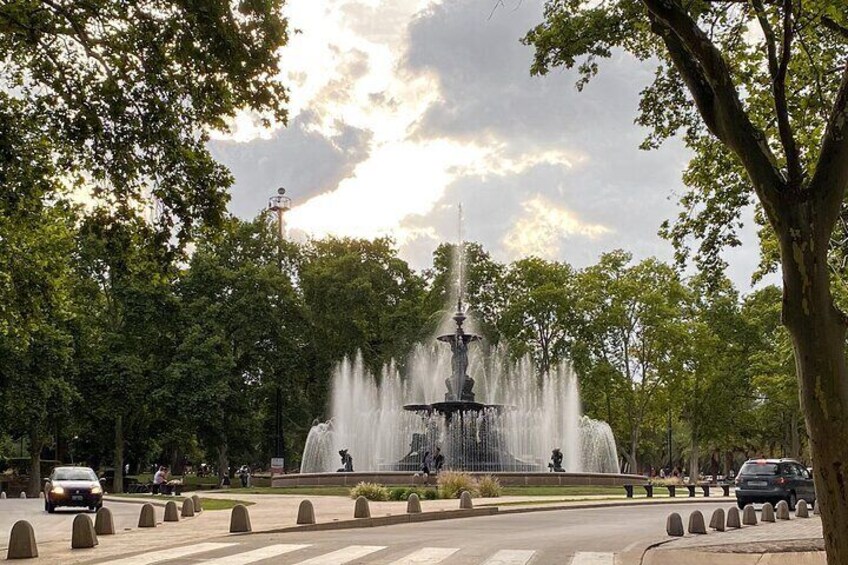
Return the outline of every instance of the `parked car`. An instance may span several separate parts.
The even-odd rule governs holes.
[[[784,499],[789,505],[790,510],[794,510],[798,500],[802,499],[811,504],[815,503],[816,497],[815,488],[811,473],[797,461],[790,459],[759,459],[747,461],[740,470],[735,481],[736,487],[735,491],[739,508],[744,508],[747,504],[756,502],[761,503],[770,502],[774,504]]]
[[[103,489],[96,474],[90,467],[55,467],[45,482],[45,510],[49,513],[53,513],[57,507],[67,506],[72,507],[88,507],[89,511],[94,511],[102,507]]]

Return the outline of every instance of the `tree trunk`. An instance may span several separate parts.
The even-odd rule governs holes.
[[[42,488],[41,465],[41,454],[43,446],[43,442],[39,434],[35,432],[30,432],[30,439],[29,451],[30,459],[30,478],[27,490],[27,496],[31,498],[38,498]]]
[[[219,485],[224,477],[229,475],[228,445],[225,443],[217,448],[218,458],[218,469]]]
[[[698,482],[699,478],[699,446],[695,431],[693,431],[691,439],[690,462],[689,474],[690,484],[694,484]]]
[[[827,257],[829,233],[818,233],[816,215],[812,205],[798,205],[795,217],[778,231],[780,237],[784,284],[783,321],[792,336],[803,411],[810,440],[817,496],[821,509],[825,545],[829,565],[848,564],[848,505],[848,374],[845,356],[846,323],[843,315],[835,308],[830,291]]]
[[[124,442],[123,429],[122,421],[122,417],[119,413],[115,419],[114,440],[115,438],[114,453],[114,481],[112,487],[113,492],[118,493],[123,493]]]
[[[802,459],[801,448],[800,432],[798,424],[798,414],[793,411],[790,415],[790,457],[798,460]]]

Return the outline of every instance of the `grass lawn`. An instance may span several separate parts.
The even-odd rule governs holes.
[[[240,504],[247,506],[253,505],[253,502],[243,501],[233,499],[211,498],[200,497],[204,511],[227,510],[232,509],[235,505]],[[162,496],[147,494],[131,494],[124,493],[120,494],[111,494],[110,497],[129,498],[139,500],[146,500],[166,502],[170,500],[181,503],[188,497],[181,496]]]

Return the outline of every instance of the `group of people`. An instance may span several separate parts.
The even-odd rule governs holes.
[[[436,447],[434,455],[428,449],[424,454],[422,461],[421,470],[422,474],[428,479],[431,474],[437,475],[443,467],[445,458],[441,452],[440,447]]]

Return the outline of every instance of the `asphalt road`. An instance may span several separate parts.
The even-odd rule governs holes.
[[[56,541],[65,539],[70,540],[72,523],[75,515],[85,511],[81,509],[67,508],[58,508],[55,514],[48,514],[44,509],[44,499],[21,499],[15,498],[0,501],[0,548],[7,548],[10,531],[14,523],[19,520],[27,520],[33,525],[38,542]],[[112,510],[116,530],[137,526],[141,506],[137,504],[106,501],[103,504]],[[91,513],[92,521],[95,515]]]
[[[454,565],[522,565],[531,564],[612,565],[614,552],[639,551],[665,537],[665,520],[671,509],[667,504],[650,506],[563,510],[417,523],[383,527],[319,532],[230,536],[182,546],[152,549],[148,553],[103,561],[116,565],[148,565],[164,563],[245,565],[249,563],[315,565],[367,564],[428,565],[439,563]],[[672,509],[686,518],[691,511],[699,508],[707,517],[716,504],[677,504]]]

